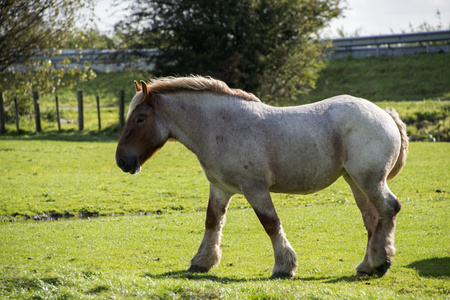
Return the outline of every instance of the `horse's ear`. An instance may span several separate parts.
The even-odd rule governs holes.
[[[144,96],[144,101],[149,103],[150,105],[154,107],[156,105],[155,98],[151,96],[151,91],[150,87],[148,87],[147,83],[144,81],[140,81],[142,87],[142,91]]]
[[[145,98],[147,98],[147,97],[150,93],[151,91],[149,87],[148,87],[146,82],[142,80],[140,82],[142,87],[142,91],[144,95]]]
[[[134,81],[136,93],[142,90],[142,88],[136,80]]]

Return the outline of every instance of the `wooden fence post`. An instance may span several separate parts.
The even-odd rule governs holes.
[[[101,128],[101,119],[100,106],[99,97],[97,94],[96,99],[97,106],[98,120],[98,129],[100,132]]]
[[[16,129],[17,133],[20,133],[19,122],[19,113],[18,108],[17,97],[14,97],[15,116]]]
[[[34,106],[35,116],[36,132],[40,132],[42,131],[40,119],[39,99],[39,95],[38,92],[34,91],[33,94],[33,98]]]
[[[3,94],[0,90],[0,134],[1,134],[5,133],[6,129],[5,128],[5,120],[4,109],[3,98]]]
[[[59,112],[59,103],[57,94],[55,91],[55,95],[56,111],[56,117],[57,121],[58,131],[61,131],[60,115]]]
[[[120,90],[119,97],[119,127],[122,128],[125,126],[124,109],[124,90]]]
[[[84,125],[83,108],[83,93],[80,89],[77,93],[78,103],[78,118],[79,132],[80,132],[84,129]]]

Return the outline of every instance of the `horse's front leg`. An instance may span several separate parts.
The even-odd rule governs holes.
[[[293,277],[298,267],[296,254],[286,237],[279,218],[277,214],[269,192],[265,184],[261,182],[255,182],[246,182],[241,188],[244,195],[254,210],[257,216],[271,240],[273,247],[275,261],[271,277],[274,278]]]
[[[226,224],[225,223],[227,208],[232,196],[232,194],[226,192],[210,184],[210,192],[205,225],[205,232],[200,246],[197,252],[191,261],[191,265],[188,271],[193,272],[206,272],[220,263],[221,255],[220,244],[222,227]]]

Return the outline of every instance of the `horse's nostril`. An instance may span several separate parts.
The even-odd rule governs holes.
[[[119,168],[123,169],[125,165],[125,161],[123,159],[119,159],[117,162],[117,164],[119,167]]]

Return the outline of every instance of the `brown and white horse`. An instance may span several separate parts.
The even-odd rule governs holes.
[[[394,234],[396,217],[401,207],[400,202],[387,186],[387,181],[397,175],[405,164],[408,148],[408,140],[404,125],[395,111],[386,111],[365,100],[346,95],[338,96],[308,105],[278,108],[261,103],[255,96],[241,90],[231,89],[223,82],[209,78],[199,77],[182,77],[178,78],[165,78],[139,84],[135,81],[136,93],[130,105],[127,122],[116,150],[116,163],[123,171],[133,174],[139,172],[143,164],[170,139],[175,139],[183,144],[196,155],[210,183],[210,191],[203,239],[197,253],[191,261],[190,272],[205,272],[218,264],[221,258],[220,241],[228,205],[234,194],[243,194],[254,210],[273,244],[275,259],[272,277],[293,277],[297,268],[296,254],[287,239],[271,199],[270,192],[307,194],[321,190],[343,176],[351,188],[368,233],[368,242],[364,260],[356,267],[357,275],[384,275],[390,267],[394,252]]]

